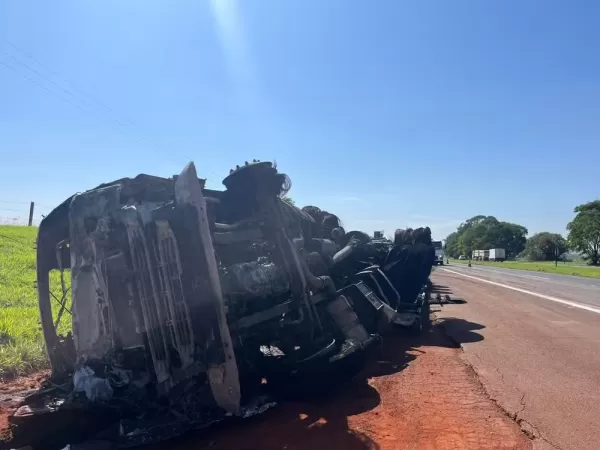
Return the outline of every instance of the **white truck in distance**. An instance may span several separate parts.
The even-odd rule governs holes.
[[[489,252],[489,261],[497,261],[501,262],[505,261],[506,258],[505,253],[505,249],[497,248],[499,249],[490,249]]]
[[[433,244],[435,251],[434,265],[442,265],[445,263],[443,262],[444,256],[444,252],[442,244],[442,241],[433,241]]]

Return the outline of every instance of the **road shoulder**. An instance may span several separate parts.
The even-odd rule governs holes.
[[[498,286],[494,286],[447,272],[440,271],[435,273],[434,284],[452,294],[453,298],[464,299],[467,303],[443,306],[438,316],[445,332],[463,348],[460,356],[477,374],[489,397],[533,439],[534,448],[541,449],[559,448],[596,449],[600,436],[596,418],[600,413],[600,361],[597,350],[600,346],[599,316],[595,313],[561,304]]]

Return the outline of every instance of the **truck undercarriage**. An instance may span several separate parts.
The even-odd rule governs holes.
[[[100,435],[124,448],[170,437],[231,417],[252,415],[287,399],[328,393],[361,370],[367,349],[394,325],[418,331],[428,321],[427,280],[433,263],[427,239],[407,241],[407,233],[397,233],[395,243],[375,244],[358,232],[342,233],[318,226],[318,219],[282,200],[290,181],[270,163],[255,161],[234,169],[224,181],[225,191],[207,190],[190,162],[178,176],[163,178],[145,175],[116,181],[69,198],[43,220],[38,235],[38,291],[40,314],[53,380],[45,390],[28,399],[12,418],[15,443],[58,448]],[[57,432],[74,418],[103,417],[71,433]],[[49,273],[59,269],[63,296],[52,292]],[[72,313],[72,331],[65,335],[58,334],[59,323]],[[71,279],[69,288],[64,278],[69,268]],[[32,424],[41,425],[31,434]]]

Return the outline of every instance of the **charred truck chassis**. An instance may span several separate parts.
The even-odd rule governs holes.
[[[361,354],[398,315],[385,292],[395,289],[378,267],[367,268],[339,288],[328,275],[315,276],[308,268],[305,234],[313,219],[280,198],[289,180],[269,163],[255,161],[234,169],[224,181],[225,191],[206,190],[192,163],[172,179],[142,175],[109,183],[66,200],[41,222],[38,239],[38,296],[43,331],[54,380],[72,379],[72,387],[51,400],[36,399],[38,404],[101,405],[114,408],[119,424],[117,438],[123,447],[165,437],[155,428],[141,437],[127,428],[144,428],[143,423],[179,424],[179,431],[200,427],[231,414],[247,415],[260,397],[278,398],[300,390],[325,391],[360,368]],[[56,326],[67,307],[65,287],[59,311],[52,311],[49,271],[71,268],[72,335],[57,336]],[[333,261],[344,259],[322,246],[322,252]]]
[[[331,273],[337,285],[344,286],[348,285],[347,289],[354,290],[358,287],[354,284],[359,280],[371,289],[382,302],[385,314],[393,324],[414,334],[420,333],[429,324],[429,301],[431,284],[429,278],[433,265],[433,259],[429,256],[434,246],[415,242],[382,242],[374,241],[364,233],[356,231],[346,233],[345,246],[333,256],[335,265]],[[350,260],[350,267],[344,267],[344,260]],[[365,315],[360,317],[368,321],[369,315]]]

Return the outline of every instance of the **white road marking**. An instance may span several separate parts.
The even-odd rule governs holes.
[[[471,279],[512,290],[547,300],[573,307],[600,314],[600,309],[574,302],[558,298],[535,292],[500,283],[469,275],[448,269],[445,268],[440,270],[442,270]]]

